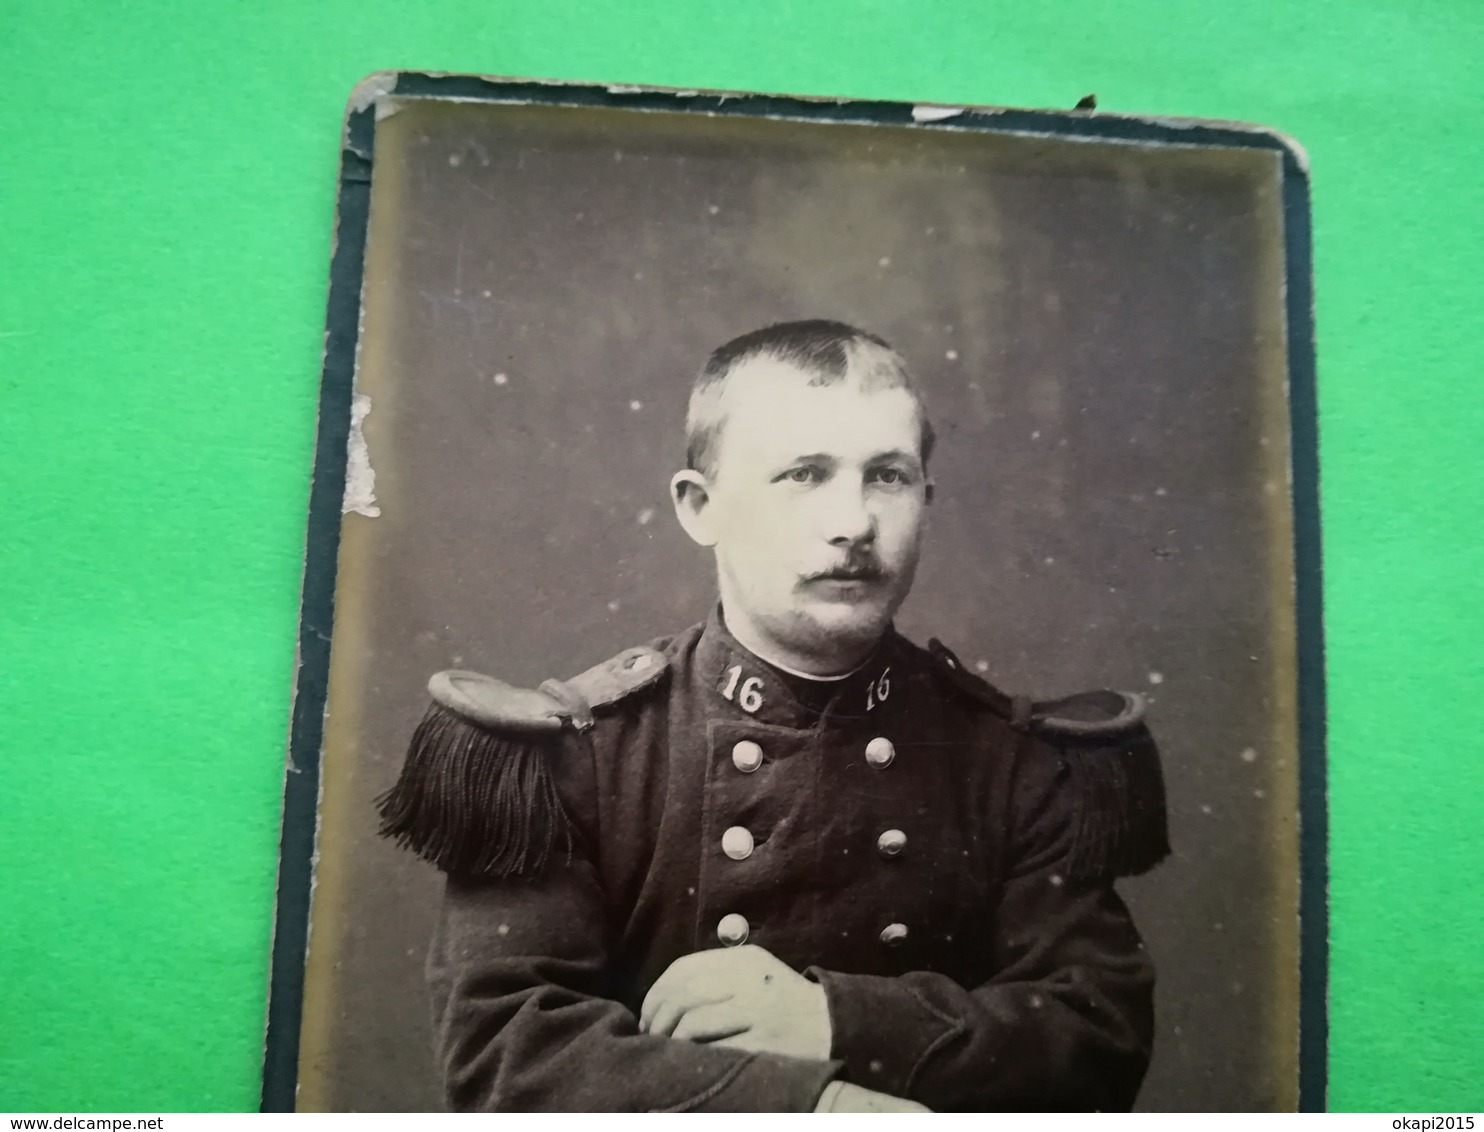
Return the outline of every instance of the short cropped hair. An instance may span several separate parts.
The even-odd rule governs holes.
[[[762,356],[796,366],[809,373],[808,386],[825,386],[840,383],[850,375],[851,363],[865,350],[875,354],[874,363],[860,377],[863,390],[870,392],[890,388],[904,388],[916,401],[921,424],[920,457],[926,468],[936,439],[920,392],[900,354],[884,338],[841,322],[826,320],[805,320],[774,324],[737,337],[714,350],[692,385],[686,424],[686,466],[710,478],[714,473],[722,428],[725,424],[724,397],[731,375],[745,362]]]

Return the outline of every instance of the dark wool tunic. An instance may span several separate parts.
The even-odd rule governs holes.
[[[707,624],[655,645],[669,662],[661,679],[598,710],[589,730],[568,732],[548,751],[558,793],[575,834],[572,854],[557,853],[536,877],[498,878],[452,873],[428,966],[440,1060],[450,1103],[456,1110],[812,1110],[827,1082],[837,1077],[941,1110],[1130,1108],[1148,1063],[1153,1031],[1153,967],[1110,876],[1069,868],[1078,831],[1078,791],[1068,788],[1067,760],[1029,728],[1015,728],[979,694],[951,657],[932,655],[893,633],[820,711],[798,702],[785,679],[738,644],[715,613]],[[759,1054],[638,1033],[636,1016],[647,989],[681,955],[744,942],[761,946],[824,987],[834,1038],[829,1062]]]

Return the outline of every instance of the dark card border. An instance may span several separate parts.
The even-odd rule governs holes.
[[[915,120],[910,102],[816,100],[781,96],[571,84],[412,72],[383,72],[358,83],[344,125],[314,465],[310,496],[297,663],[283,803],[275,924],[272,945],[260,1109],[265,1112],[294,1111],[331,632],[372,171],[376,95],[803,119],[824,122],[963,129],[1118,141],[1261,149],[1281,153],[1297,623],[1300,841],[1300,959],[1299,1110],[1322,1111],[1326,1106],[1328,1017],[1328,826],[1318,418],[1314,340],[1310,193],[1305,158],[1293,143],[1274,132],[1231,124],[1126,117],[1087,112],[973,108],[940,122]]]

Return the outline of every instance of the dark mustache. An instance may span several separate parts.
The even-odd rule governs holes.
[[[804,581],[809,582],[822,580],[843,581],[879,581],[886,577],[886,573],[874,559],[862,559],[849,561],[812,574],[806,575]]]

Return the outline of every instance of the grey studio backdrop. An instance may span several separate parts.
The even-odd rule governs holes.
[[[1297,999],[1292,607],[1277,158],[1269,153],[605,110],[411,102],[378,123],[357,385],[376,500],[344,518],[325,744],[324,782],[301,1048],[300,1108],[421,1111],[442,1106],[421,969],[442,883],[436,871],[376,837],[373,798],[393,782],[433,670],[464,666],[532,687],[703,619],[714,596],[709,559],[677,529],[665,486],[680,458],[689,377],[718,343],[772,321],[819,316],[854,322],[895,342],[921,379],[940,437],[928,551],[899,625],[917,641],[936,635],[1002,688],[1046,696],[1103,685],[1149,692],[1168,777],[1175,857],[1151,875],[1121,884],[1159,967],[1158,1039],[1140,1108],[1240,1110],[1293,1106]]]

